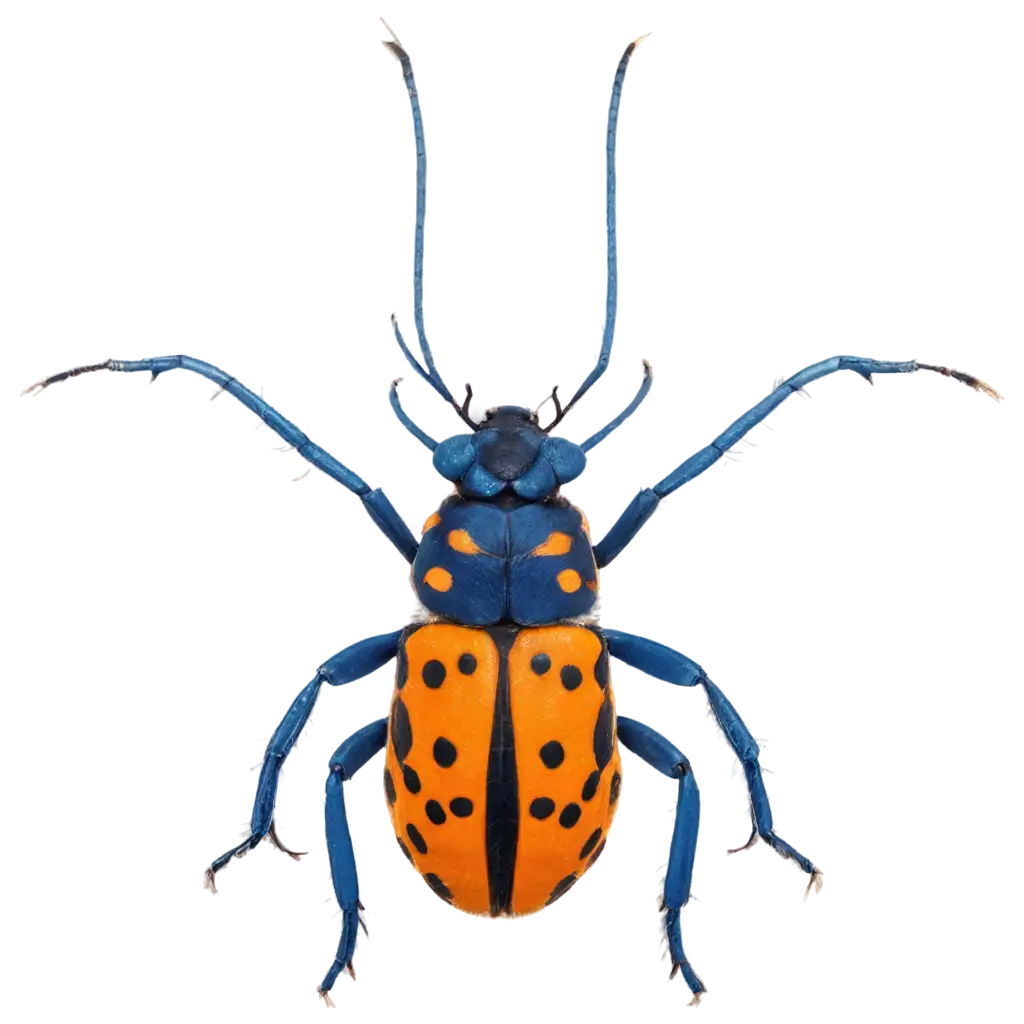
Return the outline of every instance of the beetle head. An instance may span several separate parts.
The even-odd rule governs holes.
[[[467,498],[488,499],[508,491],[527,501],[539,501],[554,494],[560,485],[576,478],[586,467],[586,455],[581,447],[563,438],[550,438],[539,425],[536,412],[516,406],[503,406],[489,410],[475,433],[457,435],[440,443],[434,451],[433,464],[443,477],[456,483],[460,492]]]

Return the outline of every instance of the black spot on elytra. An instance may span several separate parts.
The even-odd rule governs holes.
[[[581,685],[583,678],[582,673],[578,667],[570,664],[562,667],[560,674],[561,682],[565,690],[572,691]]]
[[[408,676],[408,654],[403,644],[399,650],[397,661],[396,684],[396,688],[400,690],[405,686]]]
[[[589,869],[598,859],[601,855],[606,845],[606,839],[600,842],[600,844],[587,863],[586,867]]]
[[[412,728],[408,712],[401,697],[397,697],[392,705],[389,728],[391,740],[395,751],[396,757],[399,762],[404,761],[411,749],[413,741]]]
[[[453,897],[452,893],[441,879],[435,873],[426,873],[423,877],[432,890],[442,899],[449,904],[452,903]]]
[[[449,802],[449,808],[452,814],[459,818],[465,818],[470,816],[473,812],[473,802],[469,798],[463,797],[456,797]]]
[[[397,842],[403,853],[409,861],[409,862],[414,864],[414,860],[412,855],[405,843],[400,837],[396,837]]]
[[[458,660],[458,668],[461,674],[466,675],[471,675],[476,671],[477,665],[477,660],[473,654],[469,653],[463,653]]]
[[[586,859],[593,851],[602,835],[602,829],[598,828],[590,835],[580,851],[579,856],[580,861]]]
[[[602,643],[602,650],[595,664],[594,671],[595,678],[598,684],[602,689],[606,689],[610,680],[609,657],[607,650]]]
[[[426,662],[422,670],[422,677],[425,684],[428,688],[435,689],[440,688],[444,681],[446,676],[446,669],[443,663],[435,659]]]
[[[560,742],[553,740],[544,744],[540,750],[540,757],[544,765],[549,769],[556,769],[563,763],[565,755],[564,748]]]
[[[425,812],[429,820],[436,825],[442,825],[446,820],[446,813],[443,807],[438,801],[432,799],[427,801],[425,808]]]
[[[600,771],[593,771],[587,778],[582,788],[581,797],[585,802],[589,802],[595,796],[600,779]]]
[[[577,823],[581,815],[581,809],[577,803],[569,803],[563,809],[559,817],[559,824],[564,828],[569,829],[574,827]]]
[[[560,880],[555,886],[545,904],[545,906],[549,906],[562,896],[574,885],[577,880],[577,874],[572,874]]]
[[[415,794],[419,793],[421,786],[421,781],[416,771],[409,764],[402,764],[401,769],[405,786],[410,793]]]
[[[613,805],[618,801],[621,783],[621,776],[617,771],[613,775],[610,786],[609,801],[609,805]]]
[[[593,741],[594,756],[599,770],[603,770],[611,758],[614,746],[614,709],[607,693],[598,714],[594,730]]]
[[[397,793],[393,778],[389,769],[385,767],[384,772],[384,786],[387,800],[389,805],[393,806],[397,798]]]
[[[453,743],[445,737],[438,737],[433,746],[433,756],[436,763],[443,768],[451,767],[454,763],[457,757],[457,751]]]
[[[555,811],[555,805],[553,800],[547,797],[539,797],[532,801],[529,808],[530,814],[536,819],[543,820],[549,817]]]
[[[551,658],[545,653],[541,653],[534,656],[531,660],[531,668],[534,673],[538,675],[543,675],[551,668]]]
[[[406,827],[406,831],[409,838],[413,845],[420,854],[426,854],[428,849],[425,840],[415,825],[410,823]]]

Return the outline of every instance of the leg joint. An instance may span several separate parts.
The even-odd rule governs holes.
[[[746,774],[760,775],[760,770],[759,757],[760,749],[754,741],[752,741],[736,751],[738,757],[743,767]]]

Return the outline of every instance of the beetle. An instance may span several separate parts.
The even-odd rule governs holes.
[[[562,499],[559,489],[583,472],[587,452],[623,423],[646,397],[654,377],[648,369],[635,400],[604,428],[578,446],[550,434],[608,367],[615,324],[615,128],[626,67],[637,43],[627,48],[616,73],[608,129],[608,305],[599,363],[564,407],[553,391],[554,418],[542,428],[538,413],[516,406],[498,407],[477,422],[470,416],[471,389],[462,403],[453,398],[437,371],[422,323],[422,279],[425,154],[418,100],[408,54],[396,40],[385,44],[399,60],[409,89],[417,141],[417,218],[414,272],[415,319],[423,363],[415,359],[394,322],[395,338],[415,371],[456,410],[471,431],[437,444],[404,414],[394,384],[389,399],[401,423],[434,454],[434,465],[457,490],[430,519],[418,543],[387,500],[229,375],[189,357],[116,361],[77,368],[38,382],[36,391],[83,372],[192,370],[217,382],[257,414],[302,456],[359,496],[374,522],[413,566],[414,587],[430,615],[427,622],[355,644],[328,661],[294,703],[267,750],[249,840],[213,861],[207,877],[212,889],[217,870],[267,837],[278,844],[272,809],[280,766],[307,718],[323,682],[341,685],[397,658],[399,666],[390,715],[353,735],[333,757],[328,782],[328,841],[343,924],[338,953],[320,989],[326,998],[340,970],[351,970],[360,906],[342,788],[369,756],[387,746],[384,787],[398,838],[435,893],[458,908],[498,914],[528,912],[561,897],[602,850],[622,780],[616,740],[679,784],[679,806],[664,894],[665,929],[674,965],[698,1000],[704,987],[683,953],[679,913],[688,900],[700,800],[689,762],[669,742],[643,724],[616,717],[607,664],[614,657],[675,684],[704,687],[719,722],[742,763],[750,790],[755,842],[758,836],[809,874],[808,890],[822,879],[814,864],[775,834],[753,739],[726,698],[693,661],[650,640],[599,627],[587,619],[596,599],[599,571],[630,543],[664,497],[712,465],[778,404],[810,381],[844,368],[861,374],[934,370],[998,397],[977,378],[938,366],[840,357],[817,364],[787,380],[706,448],[634,499],[606,537],[592,546],[584,516]],[[550,733],[527,736],[542,709],[551,711]],[[467,691],[491,713],[472,723]],[[459,856],[471,847],[486,854],[464,868]],[[517,715],[516,699],[527,702],[525,715]]]

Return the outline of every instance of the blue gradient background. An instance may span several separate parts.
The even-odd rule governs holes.
[[[939,356],[981,374],[1015,373],[1024,330],[1024,70],[692,70],[637,65],[627,85],[623,109],[621,284],[623,301],[613,372],[580,413],[580,427],[606,415],[636,381],[640,355],[652,356],[659,372],[654,401],[598,454],[573,496],[595,509],[618,505],[635,486],[683,460],[753,402],[774,372],[841,350],[886,357]],[[775,737],[767,756],[776,819],[827,871],[1017,870],[1021,857],[1022,590],[1005,587],[998,626],[971,609],[972,588],[962,589],[963,622],[910,620],[896,588],[850,623],[824,605],[811,623],[785,611],[793,589],[767,590],[774,622],[724,611],[694,624],[637,610],[617,573],[1018,573],[1024,568],[1021,409],[994,409],[937,381],[884,382],[873,394],[843,380],[815,386],[816,400],[784,411],[743,465],[709,473],[661,514],[609,574],[615,625],[656,634],[704,661],[756,733]],[[422,84],[430,163],[426,301],[432,340],[450,382],[471,377],[500,397],[531,397],[587,371],[600,334],[603,118],[618,43],[537,50],[413,45]],[[744,802],[709,725],[698,716],[641,715],[684,742],[698,775],[705,809],[697,861],[690,947],[716,998],[1023,997],[1024,931],[1017,906],[800,906],[797,878],[770,862],[723,866],[719,851],[745,837]],[[400,994],[576,994],[676,998],[653,967],[654,933],[488,934],[428,901],[381,831],[381,799],[368,772],[348,797],[374,919],[362,953],[362,1000]],[[427,453],[388,413],[385,380],[403,369],[397,356],[211,354],[220,365],[312,428],[332,453],[372,480],[384,480],[400,508],[417,518],[438,499]],[[323,701],[318,726],[292,764],[281,803],[289,839],[315,847],[326,762],[343,735],[378,716],[389,683],[384,673]],[[455,419],[433,397],[412,389],[410,407],[432,433],[456,430]],[[292,872],[284,859],[249,860],[235,871]]]

